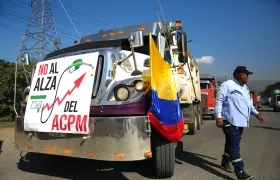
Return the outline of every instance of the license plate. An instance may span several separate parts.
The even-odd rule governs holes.
[[[66,138],[66,134],[64,133],[49,133],[49,136],[59,138]]]

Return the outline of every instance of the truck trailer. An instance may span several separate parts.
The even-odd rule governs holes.
[[[201,100],[199,69],[187,46],[187,37],[180,21],[173,22],[167,21],[135,25],[111,29],[83,37],[72,46],[52,52],[46,55],[43,60],[38,62],[32,70],[31,83],[23,92],[24,100],[21,104],[21,114],[15,109],[16,117],[14,143],[15,149],[25,152],[29,152],[106,161],[133,161],[151,159],[156,176],[160,178],[170,177],[174,174],[175,158],[175,149],[179,140],[170,140],[159,131],[151,121],[151,116],[148,115],[152,97],[151,92],[151,70],[150,66],[155,56],[164,60],[170,77],[174,80],[183,119],[182,128],[179,124],[165,127],[172,128],[178,128],[178,134],[186,134],[189,130],[194,134],[202,123]],[[27,66],[29,61],[27,57],[25,61]],[[161,110],[163,114],[166,110]]]

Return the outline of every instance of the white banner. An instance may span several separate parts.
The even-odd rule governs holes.
[[[24,127],[25,131],[46,132],[73,133],[76,134],[89,134],[89,115],[91,99],[97,63],[99,54],[98,52],[91,53],[71,56],[40,62],[38,63],[33,77],[26,109],[24,120]]]

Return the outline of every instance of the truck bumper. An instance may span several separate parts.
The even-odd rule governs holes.
[[[15,128],[14,145],[15,149],[26,152],[31,152],[56,155],[73,157],[91,159],[110,161],[127,161],[142,160],[148,158],[146,155],[151,153],[150,130],[150,126],[149,119],[145,116],[136,116],[132,117],[90,117],[90,135],[73,134],[34,132],[24,132],[24,120],[21,116],[16,118]]]
[[[214,115],[215,114],[214,109],[215,108],[211,108],[206,107],[202,108],[202,115]]]

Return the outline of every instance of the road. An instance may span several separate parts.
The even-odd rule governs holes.
[[[19,152],[14,150],[12,145],[13,135],[13,128],[0,129],[0,180],[50,180],[73,179],[92,179],[96,180],[100,179],[104,180],[109,179],[123,180],[130,179],[136,180],[153,179],[152,173],[148,165],[148,161],[142,161],[138,163],[113,163],[109,164],[99,161],[95,161],[60,157],[40,156],[30,153],[26,155],[26,160],[20,159]],[[195,180],[202,180],[235,179],[235,176],[220,169],[219,166],[224,144],[224,138],[221,130],[215,127],[215,121],[209,120],[204,123],[202,130],[201,130],[194,136],[189,135],[184,138],[184,152],[177,155],[175,174],[171,179],[178,180],[184,180],[188,179]],[[280,113],[273,112],[267,108],[260,110],[266,121],[264,124],[260,124],[253,116],[250,122],[251,127],[246,129],[242,138],[241,149],[242,158],[244,159],[247,172],[253,175],[256,180],[280,180]],[[1,151],[1,141],[3,142]]]

